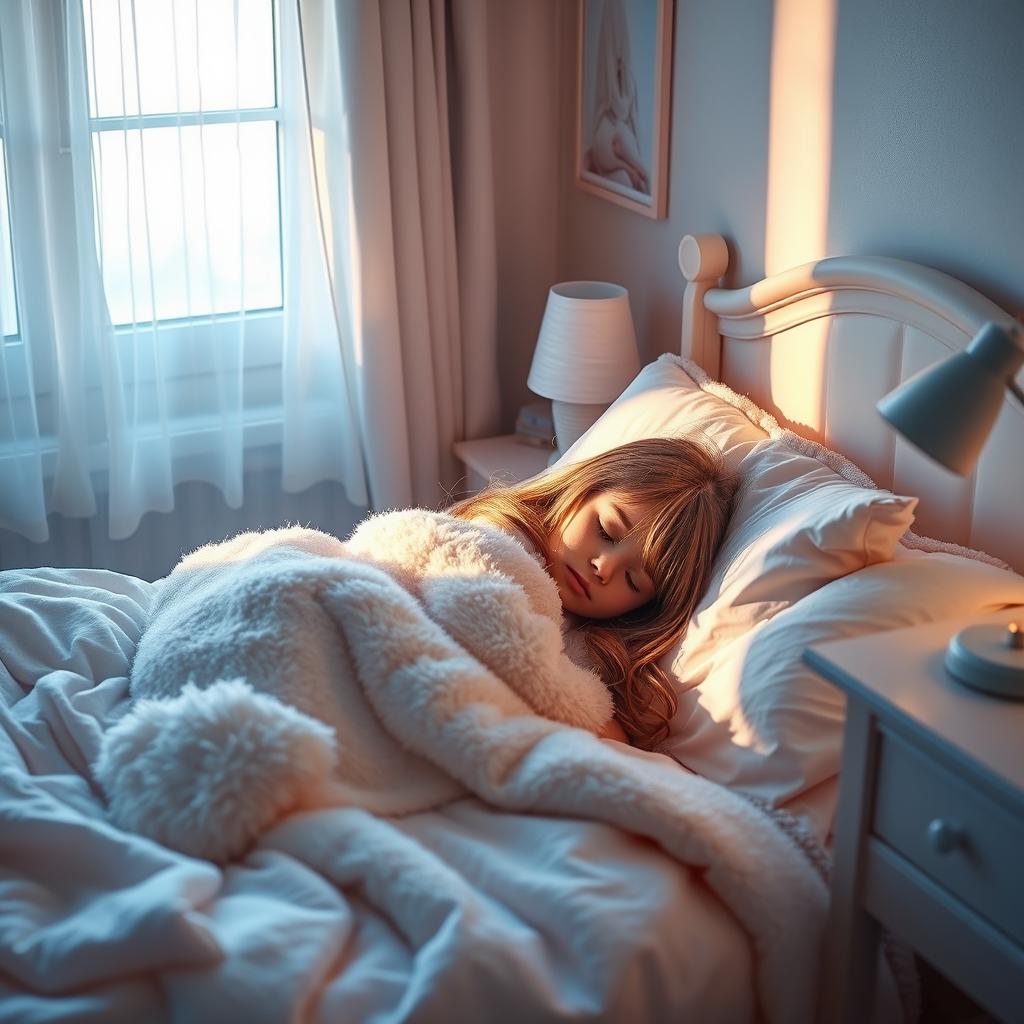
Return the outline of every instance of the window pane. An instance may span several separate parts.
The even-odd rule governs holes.
[[[18,326],[13,267],[4,141],[0,138],[0,327],[4,336],[12,336],[18,334]]]
[[[273,15],[273,0],[238,0],[238,59],[236,63],[235,0],[82,0],[89,73],[91,116],[96,117],[267,107],[276,105]]]
[[[276,122],[248,123],[100,132],[92,137],[97,195],[99,245],[108,302],[114,324],[238,311],[278,307],[281,303],[281,283]]]

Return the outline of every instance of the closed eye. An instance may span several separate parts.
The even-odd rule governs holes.
[[[604,527],[600,519],[598,519],[597,523],[600,536],[606,541],[615,544],[620,542],[612,537]],[[626,572],[625,578],[630,589],[637,594],[641,594],[641,589],[636,583],[629,572]]]

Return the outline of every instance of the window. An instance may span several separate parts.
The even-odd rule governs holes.
[[[83,0],[98,251],[109,310],[115,326],[280,308],[282,298],[278,134],[279,119],[273,0]]]
[[[230,505],[241,502],[245,457],[279,459],[293,480],[343,479],[362,502],[365,484],[319,211],[298,9],[294,0],[0,0],[0,185],[0,303],[0,521],[34,538],[46,538],[48,512],[93,516],[98,494],[107,493],[111,536],[128,536],[147,511],[172,508],[176,483],[199,479],[219,488]]]

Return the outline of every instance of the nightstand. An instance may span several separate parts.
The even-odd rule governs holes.
[[[458,442],[453,445],[453,452],[466,468],[466,490],[474,494],[492,481],[508,484],[521,482],[539,473],[547,467],[548,459],[555,449],[538,447],[523,443],[513,434]]]
[[[1023,618],[1019,609],[967,622],[955,620],[814,646],[806,651],[803,660],[847,694],[848,704],[835,835],[835,861],[820,1020],[861,1024],[871,1019],[870,994],[874,992],[881,926],[891,931],[986,1010],[1007,1021],[1024,1019],[1024,704],[986,696],[957,683],[944,669],[943,658],[948,639],[963,627],[978,621],[1006,623]]]

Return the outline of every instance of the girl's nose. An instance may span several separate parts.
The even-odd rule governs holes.
[[[614,576],[617,566],[617,562],[614,554],[610,553],[602,553],[591,560],[591,564],[597,577],[602,584],[606,583]]]

